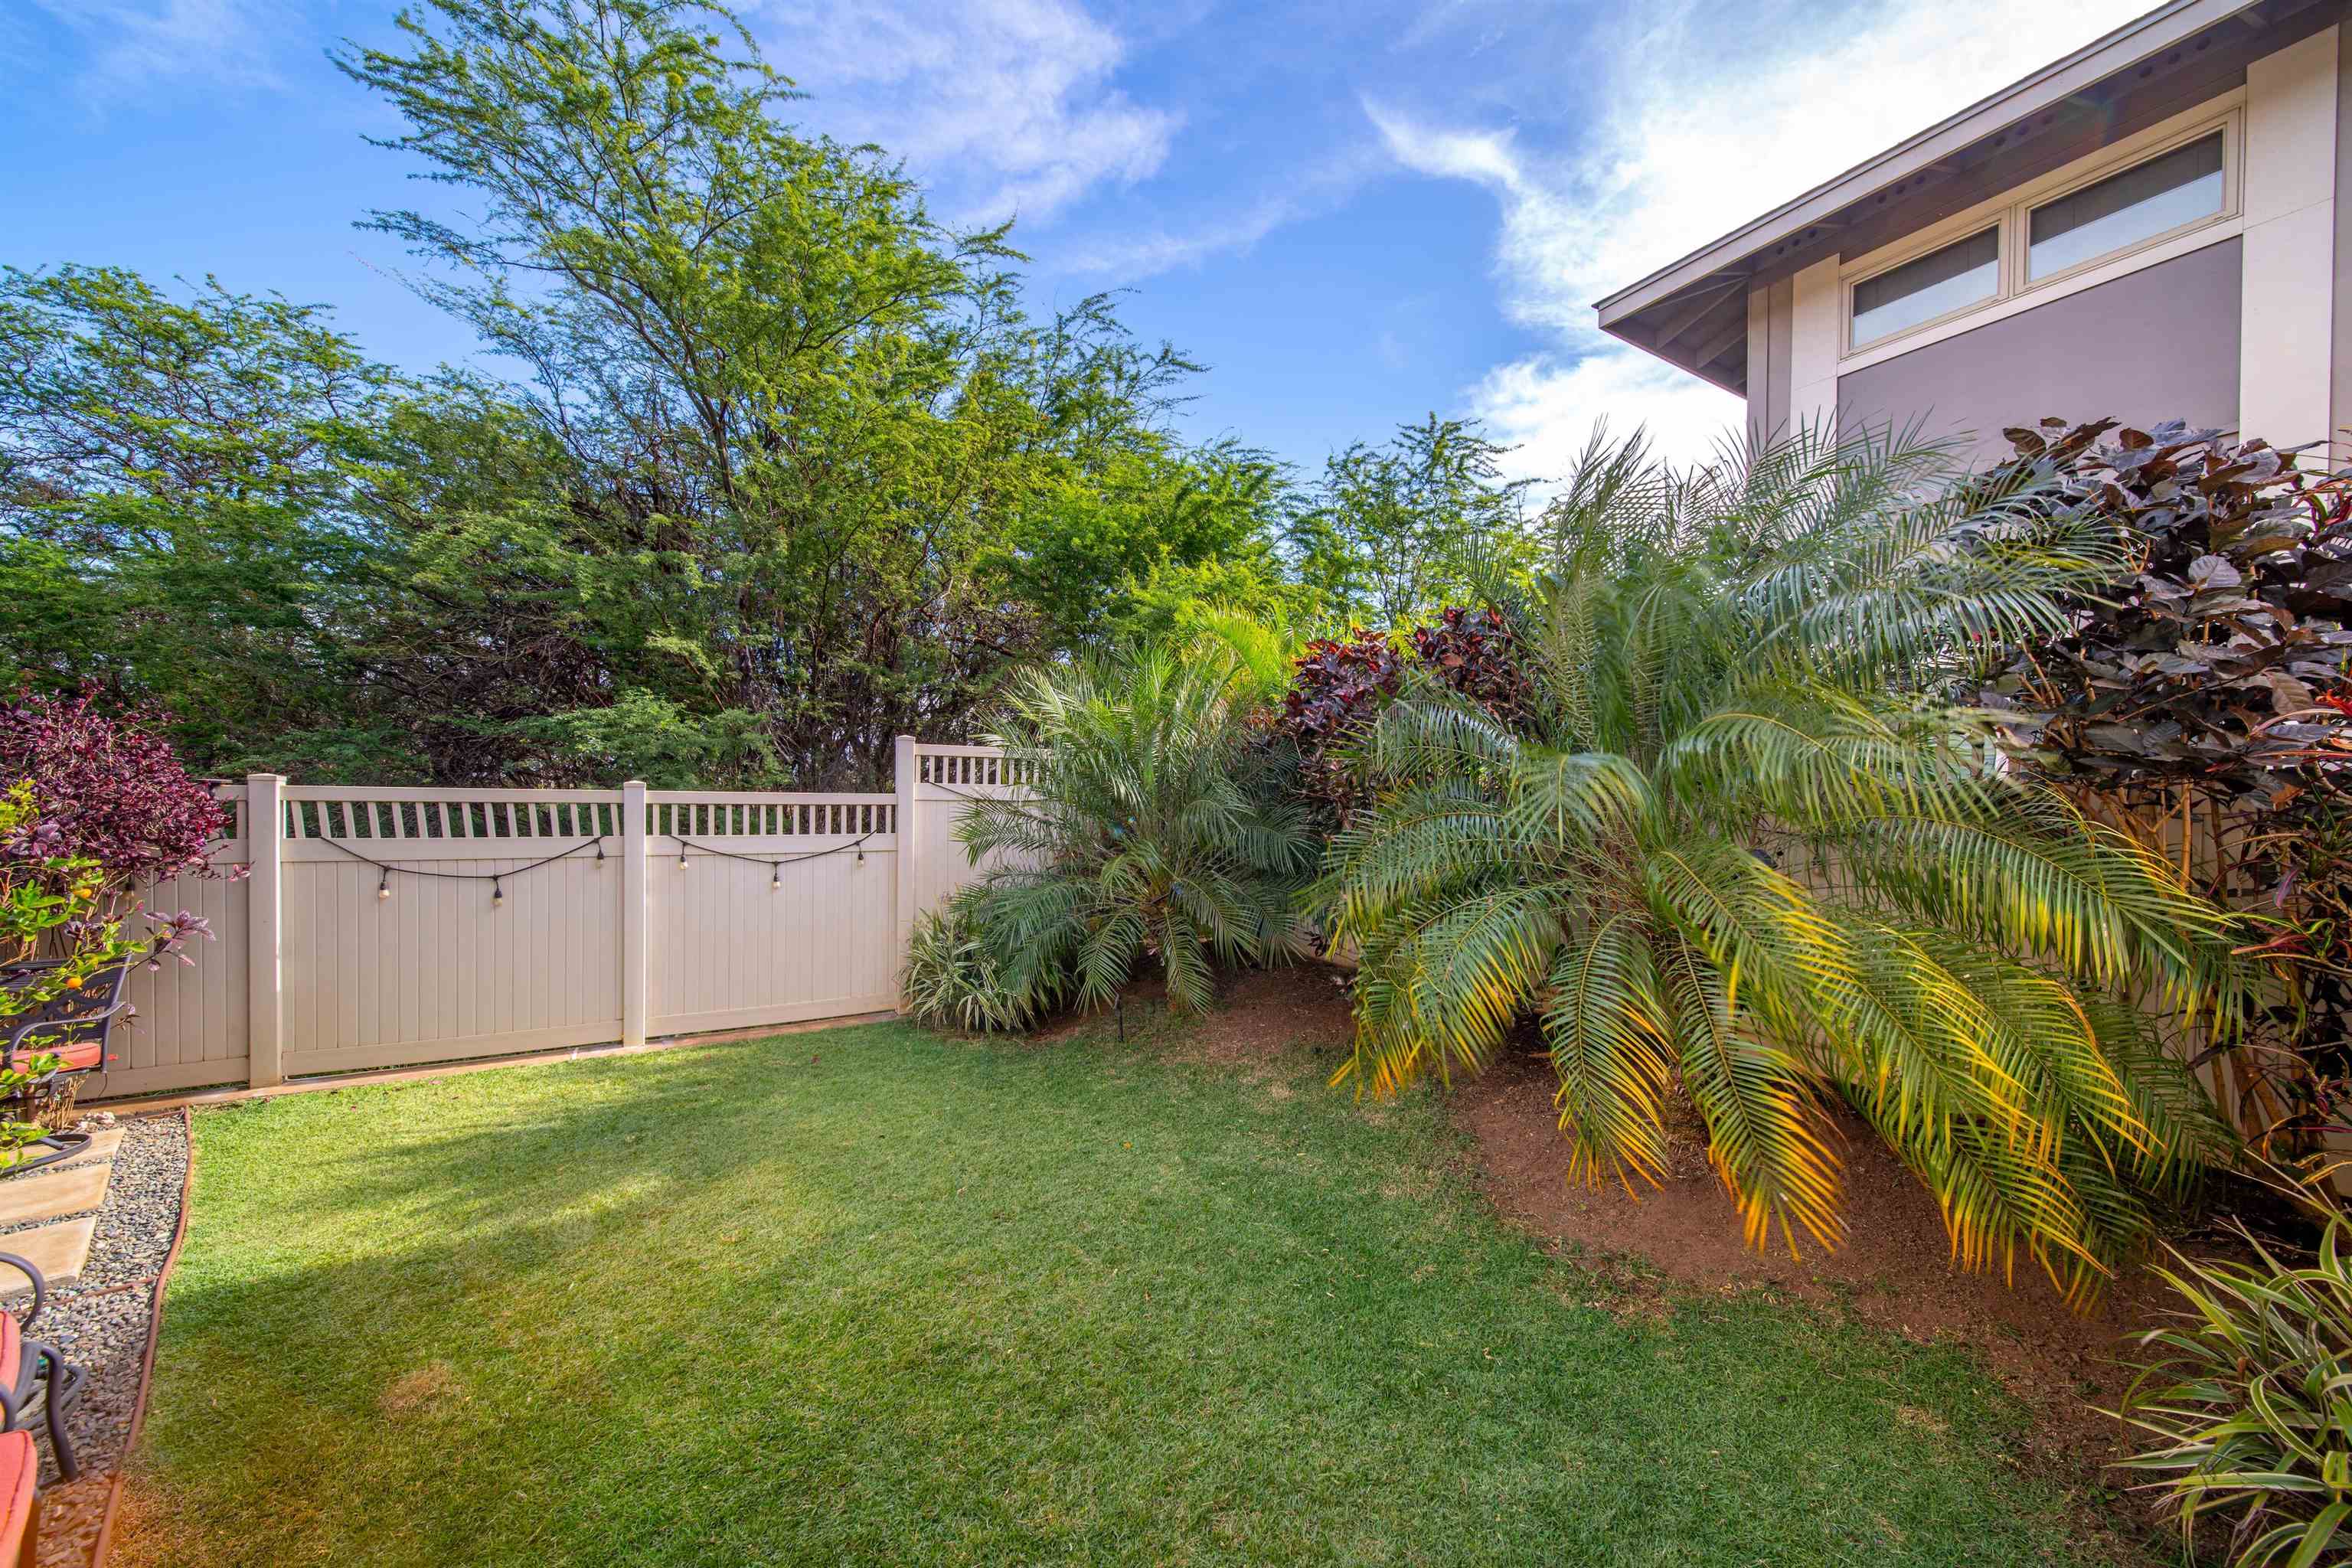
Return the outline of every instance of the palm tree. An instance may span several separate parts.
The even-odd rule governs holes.
[[[1213,1000],[1212,962],[1265,962],[1304,951],[1296,898],[1313,867],[1316,847],[1297,798],[1285,788],[1278,753],[1253,742],[1241,720],[1252,680],[1242,661],[1218,639],[1207,638],[1182,648],[1150,647],[1120,657],[1030,674],[1012,695],[1000,743],[1024,789],[1010,797],[975,799],[955,829],[974,861],[995,861],[965,906],[1004,986],[1035,1003],[1066,996],[1087,1007],[1112,1004],[1145,957],[1158,960],[1172,1012],[1199,1013]]]
[[[1318,892],[1334,940],[1360,950],[1356,1051],[1340,1071],[1376,1091],[1486,1064],[1513,1026],[1532,1017],[1557,1070],[1559,1123],[1583,1177],[1661,1178],[1671,1097],[1679,1087],[1705,1123],[1710,1162],[1740,1208],[1750,1244],[1839,1241],[1842,1203],[1832,1105],[1864,1118],[1937,1196],[1961,1262],[2009,1268],[2020,1246],[2074,1300],[2087,1296],[2148,1230],[2148,1194],[2175,1186],[2226,1146],[2191,1078],[2163,1051],[2143,1003],[2228,1023],[2238,991],[2221,914],[2184,891],[2162,862],[1999,763],[1990,718],[1937,695],[1975,653],[1997,640],[2063,629],[2058,593],[2114,579],[2116,546],[2093,521],[2054,506],[2038,479],[1963,481],[1936,448],[1889,435],[1837,443],[1807,432],[1682,478],[1597,434],[1550,518],[1555,568],[1523,612],[1535,718],[1512,728],[1430,686],[1409,689],[1373,727],[1358,759],[1381,803],[1336,838]]]

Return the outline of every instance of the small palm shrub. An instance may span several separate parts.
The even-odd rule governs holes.
[[[2256,1262],[2195,1261],[2175,1252],[2175,1268],[2159,1271],[2181,1299],[2177,1322],[2140,1336],[2145,1361],[2116,1414],[2156,1443],[2120,1464],[2149,1477],[2191,1547],[2199,1523],[2210,1516],[2231,1519],[2232,1562],[2238,1568],[2343,1562],[2352,1540],[2352,1221],[2330,1205],[2315,1257],[2291,1267],[2240,1226]]]
[[[1028,1026],[1052,997],[1014,990],[981,940],[967,889],[941,910],[925,912],[915,924],[901,976],[901,991],[908,1014],[919,1021],[981,1032],[1017,1029]]]
[[[1686,1094],[1706,1123],[1711,1163],[1741,1208],[1749,1242],[1840,1239],[1842,1203],[1832,1108],[1858,1114],[1937,1195],[1961,1263],[2008,1268],[2021,1248],[2078,1300],[2149,1235],[2150,1205],[2227,1146],[2193,1079],[2163,1051],[2137,998],[2229,1022],[2241,989],[2221,913],[2180,889],[2164,862],[1997,762],[1991,718],[1940,696],[2004,638],[2061,625],[2060,592],[2112,577],[2115,532],[2075,509],[2047,507],[2044,478],[2016,472],[1991,485],[1957,479],[1933,448],[1801,436],[1685,479],[1656,468],[1605,485],[1573,483],[1550,519],[1559,555],[1517,640],[1526,682],[1507,717],[1421,676],[1371,725],[1356,765],[1379,803],[1335,837],[1318,896],[1334,941],[1361,952],[1352,1075],[1373,1092],[1483,1066],[1523,1021],[1538,1031],[1557,1071],[1560,1125],[1582,1175],[1660,1179],[1670,1096]],[[1588,459],[1622,471],[1623,452],[1597,447]]]
[[[1213,999],[1213,963],[1262,963],[1292,955],[1304,947],[1294,900],[1316,854],[1282,750],[1255,743],[1242,718],[1247,687],[1233,654],[1213,641],[1180,648],[1158,647],[1030,676],[1015,689],[997,741],[1027,786],[1006,798],[975,798],[955,829],[974,862],[992,865],[969,895],[973,931],[1004,987],[1024,998],[1066,997],[1086,1007],[1109,1005],[1145,962],[1163,971],[1171,1010],[1197,1014]]]

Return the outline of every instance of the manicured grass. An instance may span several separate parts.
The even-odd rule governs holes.
[[[2057,1497],[2001,1460],[2016,1416],[1962,1357],[1897,1343],[1753,1297],[1629,1311],[1601,1280],[1498,1225],[1471,1187],[1458,1143],[1430,1103],[1360,1111],[1304,1057],[1265,1070],[1186,1065],[1157,1047],[971,1045],[888,1026],[276,1100],[199,1116],[195,1221],[172,1294],[146,1448],[134,1474],[124,1564],[1256,1563],[1935,1564],[2074,1561]]]

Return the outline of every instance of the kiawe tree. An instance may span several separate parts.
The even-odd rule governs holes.
[[[1395,628],[1477,596],[1492,584],[1524,578],[1536,563],[1537,520],[1528,508],[1532,480],[1507,479],[1502,462],[1511,450],[1491,440],[1476,422],[1440,418],[1433,414],[1422,423],[1400,426],[1390,441],[1376,447],[1359,442],[1328,458],[1317,486],[1287,526],[1288,542],[1300,577],[1336,624]]]
[[[706,721],[757,739],[742,763],[814,785],[879,773],[896,731],[959,731],[1018,658],[1047,647],[1050,616],[989,570],[992,549],[1088,476],[1150,458],[1166,388],[1192,367],[1171,351],[1136,344],[1100,299],[1037,323],[1022,313],[1003,228],[956,232],[930,218],[913,183],[878,153],[796,133],[782,119],[794,95],[721,10],[691,0],[436,0],[426,18],[404,17],[410,50],[346,49],[338,63],[401,112],[409,131],[390,142],[464,198],[465,222],[411,209],[371,218],[430,265],[417,286],[522,367],[520,400],[576,469],[560,516],[475,520],[459,555],[536,554],[539,572],[631,620],[628,637],[602,644],[608,693],[590,708],[544,714],[535,732],[602,733],[616,744],[632,711],[671,723]]]

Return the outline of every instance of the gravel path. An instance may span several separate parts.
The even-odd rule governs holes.
[[[35,1427],[44,1457],[40,1568],[87,1568],[104,1512],[109,1477],[119,1468],[134,1408],[156,1283],[177,1228],[188,1159],[187,1129],[181,1116],[127,1121],[85,1269],[75,1284],[52,1290],[31,1335],[54,1346],[89,1374],[68,1421],[84,1478],[72,1484],[58,1484],[45,1433]],[[21,1311],[30,1293],[19,1290],[0,1300],[0,1307]],[[27,1226],[0,1227],[0,1251],[6,1250],[6,1237]]]

